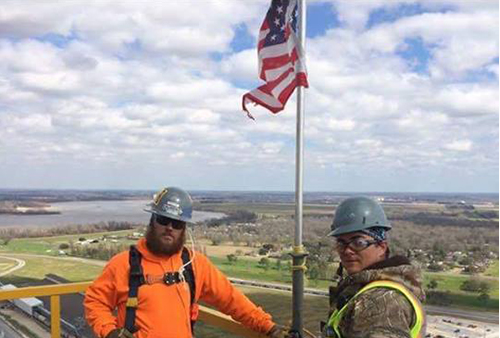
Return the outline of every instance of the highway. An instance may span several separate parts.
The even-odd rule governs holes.
[[[499,324],[499,314],[491,312],[483,312],[467,310],[463,310],[454,308],[446,307],[442,307],[430,305],[426,305],[425,308],[427,313],[431,315],[443,315],[456,318],[460,318],[472,320],[482,322],[484,323]]]
[[[0,338],[24,338],[24,336],[23,336],[18,333],[7,324],[1,317],[0,319]]]

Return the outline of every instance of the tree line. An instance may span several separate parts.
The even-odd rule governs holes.
[[[237,210],[230,213],[226,216],[216,219],[211,219],[206,222],[207,227],[212,227],[219,226],[223,224],[244,223],[254,223],[257,219],[257,214],[253,212],[245,210]]]
[[[457,215],[441,214],[432,214],[424,212],[410,213],[398,216],[393,220],[408,221],[418,225],[448,226],[465,227],[475,227],[498,228],[498,213],[492,212],[481,212],[473,211],[466,214],[476,218],[462,217],[457,217]]]

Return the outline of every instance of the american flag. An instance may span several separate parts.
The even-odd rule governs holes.
[[[243,110],[247,112],[248,117],[253,118],[245,106],[249,101],[269,109],[272,113],[277,113],[283,109],[289,97],[297,86],[308,87],[307,77],[304,56],[296,34],[297,28],[297,0],[272,0],[271,6],[268,11],[259,32],[258,52],[259,66],[259,77],[267,83],[244,95],[242,101]]]

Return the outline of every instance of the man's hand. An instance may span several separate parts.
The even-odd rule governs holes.
[[[288,329],[283,326],[279,325],[274,325],[271,329],[267,334],[268,337],[275,338],[286,338],[288,335]]]
[[[126,329],[124,328],[117,328],[110,332],[106,337],[107,338],[134,338],[133,334]]]

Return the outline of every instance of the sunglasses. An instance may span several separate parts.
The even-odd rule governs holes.
[[[186,224],[186,222],[179,220],[173,219],[168,217],[157,215],[155,215],[155,222],[159,224],[159,225],[166,226],[171,225],[172,228],[177,230],[181,230],[185,228]]]
[[[367,248],[371,245],[378,243],[378,241],[373,240],[369,240],[359,237],[355,237],[349,241],[337,240],[335,244],[335,247],[337,251],[342,252],[348,247],[354,251],[359,252]]]

